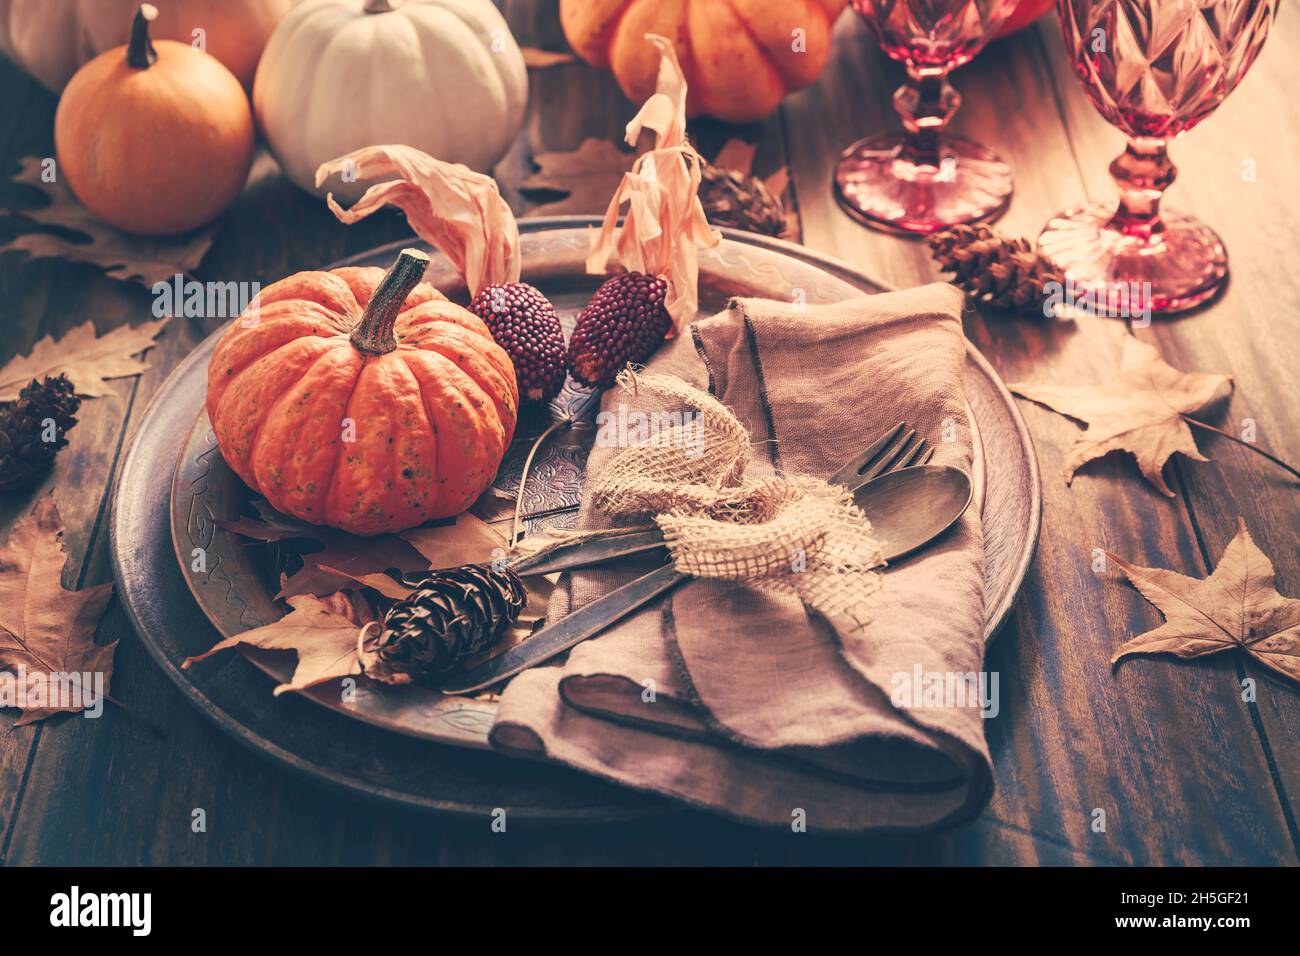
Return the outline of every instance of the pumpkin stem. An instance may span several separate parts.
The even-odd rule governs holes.
[[[393,12],[390,0],[366,0],[364,9],[364,13],[369,14],[373,14]]]
[[[381,355],[394,351],[398,345],[394,330],[395,321],[408,295],[422,279],[430,260],[429,255],[417,249],[409,248],[403,250],[376,289],[361,319],[351,334],[351,344],[363,353]]]
[[[129,66],[136,69],[146,69],[154,64],[158,57],[149,33],[149,23],[157,17],[158,11],[154,5],[147,3],[140,5],[134,18],[126,59]]]

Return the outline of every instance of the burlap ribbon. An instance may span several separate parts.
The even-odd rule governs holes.
[[[805,603],[843,627],[858,629],[867,623],[867,611],[880,585],[881,554],[868,520],[845,489],[816,478],[779,475],[752,479],[743,478],[750,452],[750,438],[741,422],[718,399],[671,375],[638,374],[628,369],[619,376],[619,386],[633,394],[648,392],[687,412],[668,417],[670,424],[618,453],[592,481],[591,494],[597,506],[618,516],[651,515],[663,533],[676,567],[690,576],[741,581],[756,587],[797,594]]]

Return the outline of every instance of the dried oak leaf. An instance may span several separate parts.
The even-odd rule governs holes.
[[[575,151],[539,153],[532,158],[539,169],[519,184],[521,192],[558,192],[567,194],[564,198],[534,207],[524,217],[556,215],[602,215],[625,174],[629,171],[637,157],[609,140],[588,137]]]
[[[64,374],[72,381],[78,395],[88,397],[102,396],[111,393],[105,380],[137,375],[150,368],[144,360],[134,357],[154,347],[154,340],[170,319],[165,318],[133,326],[121,326],[101,336],[96,336],[93,322],[89,321],[75,327],[57,341],[48,336],[38,341],[29,354],[17,357],[0,369],[0,402],[15,401],[23,387],[32,380]]]
[[[1210,576],[1201,580],[1163,569],[1136,567],[1109,553],[1108,558],[1116,563],[1141,594],[1165,615],[1165,623],[1123,644],[1112,657],[1112,665],[1133,654],[1170,653],[1185,659],[1200,657],[1237,647],[1278,673],[1300,683],[1300,601],[1276,592],[1274,569],[1268,557],[1256,546],[1243,519],[1239,519],[1239,529]]]
[[[324,564],[318,564],[318,569],[322,574],[331,575],[351,581],[360,586],[374,589],[385,597],[395,600],[405,600],[414,588],[403,584],[387,574],[379,572],[368,572],[352,573]]]
[[[179,237],[141,237],[128,234],[103,223],[79,202],[69,188],[60,181],[43,182],[44,161],[37,157],[25,157],[13,182],[36,188],[49,199],[49,205],[40,208],[8,211],[14,218],[57,227],[85,236],[89,241],[77,241],[46,232],[30,232],[19,235],[0,246],[0,251],[24,251],[34,258],[53,257],[87,262],[106,268],[108,277],[152,286],[158,282],[170,280],[174,275],[189,273],[198,265],[213,242],[215,226]]]
[[[428,569],[442,569],[477,563],[486,563],[505,554],[507,540],[501,532],[475,515],[466,512],[457,516],[454,522],[430,528],[417,528],[401,533],[400,538],[414,546],[426,559]]]
[[[297,663],[292,678],[274,689],[276,696],[288,691],[300,691],[332,679],[361,674],[361,665],[357,656],[357,638],[362,627],[374,619],[369,607],[346,592],[339,592],[322,599],[305,593],[288,598],[292,611],[274,623],[246,631],[219,642],[206,652],[186,659],[182,665],[184,669],[221,651],[241,644],[267,650],[292,651],[297,654]]]
[[[1163,478],[1162,470],[1169,457],[1178,451],[1197,461],[1208,461],[1198,450],[1191,431],[1183,417],[1231,395],[1232,379],[1222,374],[1182,373],[1163,362],[1155,348],[1125,335],[1119,380],[1110,386],[1072,386],[1047,383],[1021,383],[1009,385],[1010,391],[1089,425],[1070,450],[1063,470],[1068,485],[1079,467],[1114,450],[1130,451],[1135,457],[1144,476],[1166,496],[1174,496]]]
[[[358,581],[372,587],[388,568],[411,571],[455,566],[492,560],[496,549],[504,549],[505,537],[471,514],[461,514],[455,522],[431,528],[418,528],[403,533],[364,537],[302,522],[273,510],[262,498],[252,502],[258,517],[241,516],[237,521],[216,521],[222,528],[262,542],[297,541],[320,547],[312,551],[309,545],[300,549],[304,567],[284,580],[278,599],[307,594],[320,597],[354,586]],[[380,592],[395,597],[400,586],[395,582]]]
[[[111,583],[70,592],[62,587],[60,576],[67,557],[62,545],[63,528],[52,497],[42,497],[31,513],[13,526],[5,547],[0,553],[0,669],[24,668],[27,674],[102,674],[105,694],[111,675],[116,644],[96,645],[92,637],[112,592]],[[76,711],[73,705],[26,709],[16,724],[27,725],[62,711]]]

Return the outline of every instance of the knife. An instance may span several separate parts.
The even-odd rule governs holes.
[[[662,532],[656,527],[609,533],[581,539],[569,545],[560,545],[510,562],[509,567],[519,575],[545,574],[600,564],[616,558],[649,552],[666,547]],[[851,492],[855,492],[878,476],[875,470],[860,474],[864,462],[869,462],[903,430],[905,424],[899,423],[847,463],[828,481],[841,485]]]
[[[557,655],[610,626],[655,597],[667,592],[688,577],[667,564],[622,586],[539,631],[507,651],[462,674],[454,675],[441,684],[440,691],[448,695],[466,694],[487,688]],[[548,573],[596,564],[619,557],[665,548],[661,531],[656,527],[586,539],[511,563],[510,568],[520,574]],[[864,467],[901,432],[905,425],[901,422],[840,469],[830,480],[856,492],[877,477],[875,470],[863,474]]]
[[[525,556],[509,563],[509,568],[519,575],[545,574],[597,564],[616,558],[666,548],[662,533],[656,526],[580,539],[572,544],[562,544],[537,554]]]
[[[687,578],[671,564],[666,564],[656,570],[637,578],[541,630],[521,643],[477,667],[444,682],[440,689],[443,694],[454,695],[470,693],[498,683],[558,654],[596,634],[653,598],[668,591]]]

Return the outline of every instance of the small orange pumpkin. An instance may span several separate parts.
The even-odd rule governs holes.
[[[806,87],[817,79],[829,59],[831,26],[844,8],[846,0],[584,0],[560,0],[561,26],[575,53],[588,63],[612,71],[625,95],[640,104],[654,92],[660,54],[645,38],[647,32],[671,38],[688,83],[688,115],[707,115],[733,123],[756,121],[772,113],[788,93]]]
[[[386,275],[377,267],[301,272],[268,286],[223,336],[209,364],[207,408],[221,452],[232,469],[277,510],[303,520],[365,535],[397,531],[464,511],[491,483],[513,434],[519,402],[513,365],[481,320],[421,280],[430,257],[407,248]]]
[[[167,235],[185,232],[207,223],[227,208],[243,189],[252,161],[255,139],[252,114],[244,90],[232,73],[212,56],[175,41],[150,39],[149,23],[158,13],[151,4],[142,4],[135,17],[130,44],[103,53],[80,69],[65,88],[55,118],[55,140],[59,171],[78,199],[100,219],[125,231],[147,235]]]

